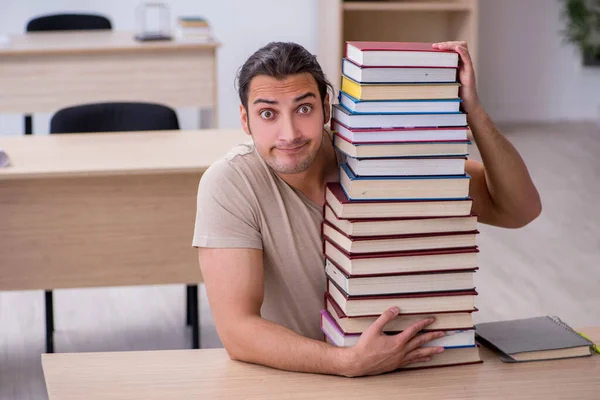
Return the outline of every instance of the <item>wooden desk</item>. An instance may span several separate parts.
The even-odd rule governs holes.
[[[108,31],[88,32],[39,32],[11,36],[8,47],[0,47],[0,113],[15,113],[54,112],[61,108],[83,103],[111,101],[145,101],[162,103],[172,107],[188,107],[209,108],[213,110],[212,123],[216,126],[217,117],[216,50],[220,46],[218,42],[196,43],[186,43],[174,41],[148,42],[134,41],[132,33]]]
[[[200,130],[8,137],[0,137],[0,146],[10,157],[12,166],[0,170],[0,290],[32,290],[102,286],[201,283],[196,252],[191,246],[196,208],[196,194],[199,180],[203,172],[232,147],[250,139],[240,130]]]
[[[572,399],[577,400],[598,399],[597,377],[600,371],[600,356],[566,360],[512,364],[503,363],[489,350],[482,348],[483,364],[425,370],[405,371],[374,377],[352,379],[339,377],[292,373],[231,361],[223,349],[106,353],[42,354],[42,364],[50,400],[90,399],[145,399],[192,399],[361,399],[458,399],[496,400],[515,399]],[[600,341],[600,327],[583,330],[596,342]]]

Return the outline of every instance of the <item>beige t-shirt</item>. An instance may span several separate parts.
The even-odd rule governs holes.
[[[264,268],[264,298],[261,314],[263,318],[284,326],[306,337],[323,340],[323,335],[320,331],[320,311],[323,307],[326,277],[324,271],[324,261],[321,238],[322,208],[285,182],[272,171],[256,151],[253,144],[238,145],[226,156],[211,166],[202,177],[198,188],[197,211],[193,246],[217,248],[251,248],[263,250]]]

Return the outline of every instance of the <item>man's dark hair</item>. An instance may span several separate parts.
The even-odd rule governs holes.
[[[251,81],[255,76],[264,75],[278,79],[284,79],[291,75],[306,73],[310,73],[316,81],[322,103],[329,89],[333,90],[332,86],[325,76],[321,67],[314,56],[302,46],[298,44],[290,42],[271,42],[251,55],[239,70],[237,78],[238,93],[243,106],[248,110],[248,93]]]

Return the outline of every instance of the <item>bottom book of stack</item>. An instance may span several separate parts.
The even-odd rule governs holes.
[[[436,321],[420,334],[430,331],[444,331],[445,336],[427,343],[423,346],[443,346],[445,351],[432,357],[429,361],[410,364],[400,369],[411,369],[474,364],[483,362],[480,357],[478,345],[475,340],[475,329],[473,325],[472,313],[478,309],[474,308],[472,310],[461,312],[442,312],[436,313],[400,315],[394,320],[388,323],[385,328],[385,333],[391,335],[400,333],[414,323],[422,319],[435,317]],[[328,343],[341,347],[347,347],[354,346],[358,341],[361,335],[380,315],[371,315],[348,317],[337,304],[330,294],[326,292],[325,299],[325,308],[321,313],[321,329],[325,336]]]

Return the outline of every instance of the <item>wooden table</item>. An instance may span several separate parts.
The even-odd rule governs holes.
[[[482,347],[483,364],[423,370],[405,371],[374,377],[352,379],[339,377],[292,373],[230,360],[223,349],[199,350],[64,354],[42,355],[42,363],[50,400],[94,399],[146,400],[157,399],[232,399],[369,399],[457,399],[497,400],[514,399],[564,399],[583,400],[599,398],[597,380],[600,373],[600,356],[575,359],[513,364],[502,363],[494,353]],[[583,330],[596,342],[600,341],[600,326]]]
[[[35,136],[0,137],[0,146],[10,157],[12,166],[0,170],[0,290],[31,290],[103,286],[196,283],[201,281],[196,252],[191,246],[196,208],[196,196],[199,179],[204,171],[236,144],[250,139],[240,130],[200,130]]]
[[[54,112],[61,108],[84,103],[112,101],[142,101],[163,103],[171,107],[192,107],[212,109],[212,126],[216,128],[217,114],[217,88],[216,51],[220,44],[216,42],[194,43],[173,41],[141,42],[133,40],[133,33],[107,31],[38,32],[10,36],[10,44],[0,48],[0,113],[15,113]]]

